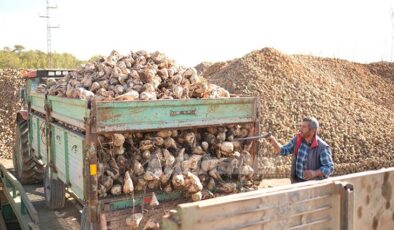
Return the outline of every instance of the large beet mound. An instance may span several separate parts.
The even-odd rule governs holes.
[[[21,109],[21,105],[18,94],[19,89],[24,85],[24,81],[20,75],[18,70],[10,69],[0,69],[0,93],[1,97],[0,102],[0,158],[11,158],[14,144],[15,126],[16,113]]]
[[[321,127],[319,134],[332,148],[336,175],[394,166],[394,70],[394,63],[383,62],[368,64],[361,64],[338,59],[322,58],[300,55],[286,55],[274,49],[266,48],[250,53],[241,58],[217,64],[205,63],[204,68],[196,68],[211,82],[224,87],[232,93],[246,95],[260,96],[261,108],[261,126],[262,132],[270,131],[283,143],[287,143],[296,132],[299,124],[304,116],[311,115],[319,119]],[[290,169],[290,158],[280,157],[274,154],[270,146],[263,141],[260,153],[261,169],[265,177],[288,177]]]

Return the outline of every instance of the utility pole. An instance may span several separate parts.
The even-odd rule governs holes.
[[[51,44],[52,46],[51,35],[51,30],[56,28],[60,28],[60,25],[54,26],[51,25],[51,20],[50,11],[57,8],[57,5],[53,6],[50,5],[49,0],[46,0],[46,14],[44,15],[40,15],[40,18],[45,18],[47,22],[47,67],[48,69],[52,68],[52,49]]]

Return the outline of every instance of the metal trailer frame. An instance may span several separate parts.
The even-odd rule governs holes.
[[[3,185],[2,188],[6,198],[17,218],[20,226],[24,230],[39,230],[39,221],[38,214],[36,210],[29,200],[23,187],[17,179],[0,163],[0,179]]]
[[[44,165],[48,165],[56,178],[64,182],[87,207],[88,218],[91,223],[95,223],[115,221],[124,211],[136,205],[149,202],[152,194],[141,196],[136,195],[134,203],[130,196],[125,196],[99,199],[97,192],[98,185],[97,170],[97,138],[98,134],[115,132],[138,131],[151,131],[163,129],[192,129],[235,124],[249,124],[252,129],[250,135],[256,136],[260,134],[259,123],[259,107],[257,98],[249,97],[211,99],[168,100],[146,101],[100,102],[57,97],[37,93],[30,91],[27,100],[28,107],[29,139],[31,153]],[[168,194],[159,192],[155,194],[160,201],[179,199],[181,192],[175,192]],[[247,145],[255,160],[255,167],[257,167],[257,158],[258,142],[248,141]],[[85,133],[79,133],[66,128],[59,121],[80,128]],[[101,223],[100,229],[105,229],[106,225]],[[34,88],[34,84],[30,86]]]

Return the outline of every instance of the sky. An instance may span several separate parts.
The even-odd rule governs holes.
[[[193,66],[203,61],[223,61],[240,57],[254,50],[271,47],[288,54],[304,54],[340,58],[363,63],[385,60],[389,61],[393,60],[394,30],[392,15],[394,8],[394,0],[183,0],[145,0],[141,1],[129,0],[50,0],[51,5],[57,5],[57,9],[51,10],[51,25],[61,27],[52,31],[52,51],[71,53],[80,59],[86,60],[95,55],[108,55],[113,49],[125,55],[130,51],[146,50],[152,52],[158,50],[183,65]],[[0,0],[0,49],[7,46],[12,47],[16,44],[22,45],[27,49],[47,50],[46,20],[38,16],[46,14],[46,0]]]

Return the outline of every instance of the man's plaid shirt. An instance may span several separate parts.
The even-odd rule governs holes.
[[[313,145],[308,145],[303,139],[299,148],[296,161],[296,169],[295,167],[297,177],[304,180],[304,170],[306,169],[307,161],[307,157],[310,149],[317,146],[317,135],[312,144]],[[320,162],[321,166],[320,169],[323,174],[327,177],[333,172],[334,168],[333,161],[331,155],[331,151],[329,147],[323,148],[323,150],[320,154]],[[281,155],[285,156],[289,154],[293,154],[296,146],[297,136],[295,136],[289,143],[281,147]]]

